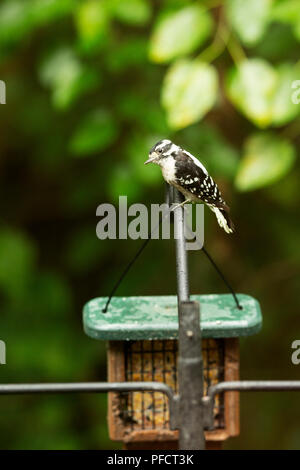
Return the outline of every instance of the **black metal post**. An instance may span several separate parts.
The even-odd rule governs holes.
[[[199,302],[188,302],[181,302],[179,308],[179,359],[178,363],[179,377],[179,421],[180,429],[179,448],[185,450],[205,450],[203,406],[202,402],[203,392],[203,365],[201,343]]]
[[[178,306],[180,302],[189,300],[189,287],[188,274],[187,255],[185,247],[184,224],[184,211],[183,207],[177,207],[174,212],[174,230],[177,235],[176,244],[176,262],[177,284]],[[175,189],[174,192],[174,203],[179,204],[183,202],[183,198],[180,192]]]
[[[165,203],[169,205],[171,205],[173,201],[174,195],[174,188],[167,183],[165,183]]]
[[[178,361],[179,389],[179,448],[183,450],[201,450],[205,449],[204,427],[203,416],[203,406],[202,402],[203,392],[203,370],[201,340],[200,320],[199,303],[190,301],[188,274],[187,251],[186,253],[184,230],[184,207],[179,207],[174,210],[174,228],[177,236],[176,243],[176,262],[177,284],[178,307],[179,321],[179,357]],[[175,188],[174,193],[174,203],[179,204],[184,201],[182,195]]]

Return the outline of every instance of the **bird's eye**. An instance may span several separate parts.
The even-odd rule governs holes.
[[[161,153],[162,153],[162,149],[158,149],[158,152]]]

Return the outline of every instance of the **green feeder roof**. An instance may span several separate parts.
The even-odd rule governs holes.
[[[83,311],[83,323],[86,334],[94,338],[104,340],[132,340],[155,339],[173,339],[178,337],[178,327],[177,296],[168,296],[113,297],[107,313],[102,312],[108,297],[95,298],[86,304]],[[242,311],[238,309],[231,294],[224,294],[220,295],[192,295],[191,300],[200,301],[201,321],[201,328],[203,337],[218,338],[248,336],[256,333],[261,329],[262,319],[259,303],[253,297],[242,294],[238,294],[239,301],[243,308]]]

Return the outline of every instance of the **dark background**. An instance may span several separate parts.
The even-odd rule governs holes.
[[[299,5],[295,0],[209,2],[130,0],[86,0],[7,0],[0,3],[0,79],[6,82],[6,104],[0,105],[0,337],[7,345],[7,365],[0,366],[0,382],[10,382],[106,380],[106,345],[84,336],[81,317],[84,303],[94,297],[107,295],[117,277],[142,241],[96,239],[96,207],[103,202],[118,203],[118,195],[128,195],[128,203],[141,202],[147,204],[164,200],[164,186],[159,168],[143,165],[150,147],[161,138],[168,137],[198,156],[218,183],[231,210],[237,231],[230,236],[221,230],[211,212],[206,209],[205,244],[238,291],[252,295],[261,303],[264,319],[262,333],[241,340],[241,377],[249,379],[298,379],[300,368],[291,364],[291,342],[299,337],[299,164],[297,157],[299,147],[300,105],[292,103],[292,81],[300,80],[299,57],[300,25]],[[108,441],[105,396],[27,396],[0,398],[0,448],[5,449],[65,449],[116,448],[118,444]],[[300,449],[299,394],[275,393],[241,395],[241,435],[227,443],[225,448]],[[176,293],[174,246],[171,241],[152,241],[118,291],[119,295],[153,295]],[[227,290],[201,252],[190,252],[191,293],[221,293]],[[186,68],[177,89],[172,80],[183,55]]]

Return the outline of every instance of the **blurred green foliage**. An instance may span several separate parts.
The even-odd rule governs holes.
[[[7,366],[0,366],[0,382],[106,380],[105,345],[87,338],[82,332],[81,313],[83,304],[92,297],[106,294],[137,246],[135,241],[99,241],[96,237],[96,207],[104,201],[117,202],[119,195],[128,195],[129,202],[161,202],[165,194],[159,169],[143,165],[150,147],[160,138],[169,137],[198,156],[218,182],[231,208],[237,231],[235,235],[227,237],[208,213],[206,219],[206,245],[222,265],[238,291],[252,294],[260,300],[264,314],[264,329],[258,336],[242,340],[242,377],[272,379],[299,378],[298,369],[290,363],[290,345],[299,332],[299,161],[300,105],[292,103],[292,82],[300,79],[299,47],[300,35],[300,12],[298,0],[211,0],[199,1],[177,0],[3,0],[0,5],[0,79],[7,83],[7,105],[0,105],[1,206],[0,245],[0,297],[1,307],[0,338],[7,343]],[[106,397],[2,397],[0,401],[0,448],[115,448],[118,444],[109,442],[106,423]],[[297,396],[265,395],[242,396],[242,436],[228,443],[226,447],[255,448],[299,448],[300,436]],[[119,295],[160,294],[175,293],[174,245],[166,241],[153,241],[119,290]],[[200,253],[190,255],[191,291],[197,293],[224,292],[224,287]]]

